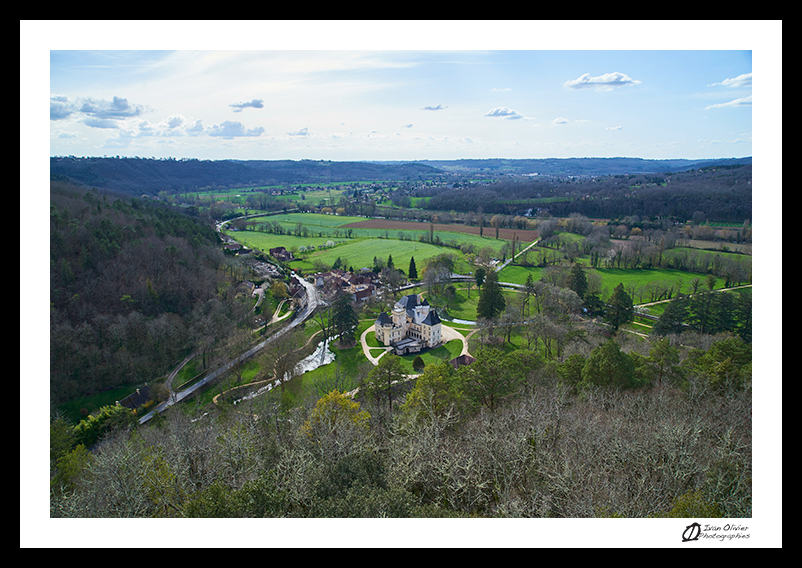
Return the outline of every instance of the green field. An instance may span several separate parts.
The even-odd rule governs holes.
[[[263,220],[271,222],[277,222],[286,227],[294,229],[298,223],[310,228],[311,231],[314,227],[320,229],[325,228],[338,227],[347,224],[365,220],[365,217],[349,216],[341,216],[311,213],[286,213],[288,214],[266,216]],[[251,220],[258,222],[262,219],[257,217]]]
[[[585,268],[587,275],[595,274],[601,278],[602,298],[607,297],[620,282],[628,292],[634,290],[633,301],[637,304],[651,302],[650,293],[651,288],[664,284],[673,284],[676,291],[676,284],[681,283],[680,292],[690,294],[693,281],[699,279],[699,290],[707,289],[707,275],[693,273],[670,269],[617,269],[605,268],[601,269]],[[534,281],[540,280],[543,275],[545,268],[514,266],[510,265],[504,268],[499,274],[500,281],[518,284],[525,284],[528,274],[532,275]],[[714,289],[723,288],[724,278],[716,278]]]
[[[357,237],[378,238],[419,241],[423,238],[428,241],[430,234],[428,223],[419,223],[420,229],[402,231],[373,228],[346,228],[345,225],[365,221],[365,217],[327,215],[311,213],[290,213],[282,215],[274,215],[269,217],[251,219],[257,223],[261,222],[278,223],[281,227],[290,232],[296,232],[299,223],[305,228],[310,236],[327,237],[334,239],[349,237],[353,238]],[[459,246],[467,245],[473,246],[476,251],[487,247],[497,252],[503,247],[506,241],[457,231],[434,231],[433,236],[435,240],[439,239],[442,243]]]
[[[293,247],[308,246],[320,247],[325,245],[327,241],[332,240],[328,237],[298,237],[291,235],[283,235],[250,231],[227,231],[226,234],[249,248],[262,251],[266,253],[272,248],[276,248],[282,246],[289,250],[293,249]]]
[[[338,257],[344,264],[357,270],[364,267],[372,268],[374,257],[387,261],[388,256],[392,255],[395,267],[407,271],[411,257],[415,256],[416,264],[419,268],[430,258],[449,251],[449,249],[415,241],[402,241],[391,239],[365,238],[358,238],[329,249],[317,251],[307,257],[308,261],[318,260],[327,265],[333,265]]]
[[[378,258],[384,261],[391,255],[396,268],[406,271],[409,265],[410,258],[414,256],[419,270],[424,266],[427,259],[443,253],[455,254],[461,261],[465,257],[455,246],[471,245],[476,250],[491,248],[496,254],[507,241],[458,232],[434,231],[434,238],[454,246],[446,247],[420,241],[420,237],[429,238],[428,224],[420,222],[421,230],[392,231],[374,228],[343,228],[348,224],[366,220],[361,217],[328,215],[309,213],[291,213],[252,219],[258,228],[260,222],[277,223],[285,230],[286,234],[269,233],[256,230],[227,231],[228,235],[250,248],[266,252],[271,248],[282,246],[293,252],[299,260],[291,263],[291,267],[304,271],[312,270],[316,264],[333,265],[338,257],[347,266],[356,269],[373,266],[373,259]],[[472,267],[462,261],[457,271],[471,271]],[[313,252],[301,252],[301,247],[316,247]],[[337,246],[326,248],[327,242],[335,242]]]

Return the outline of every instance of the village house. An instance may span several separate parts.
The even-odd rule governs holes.
[[[253,295],[254,291],[255,291],[256,287],[254,283],[249,281],[243,281],[236,287],[236,291],[238,294],[241,293],[249,296]]]
[[[417,294],[412,294],[404,297],[394,304],[391,316],[383,311],[375,322],[375,338],[382,344],[393,347],[395,353],[399,355],[416,352],[437,346],[442,342],[441,329],[441,321],[435,310],[431,308],[427,300],[423,299]]]
[[[284,262],[288,262],[294,260],[294,256],[291,252],[286,250],[285,247],[278,247],[269,249],[269,254],[276,259]]]
[[[115,402],[119,406],[123,406],[132,410],[136,410],[146,404],[150,399],[150,387],[146,385],[144,387],[138,388],[134,392],[123,399]]]
[[[454,369],[458,369],[460,366],[469,365],[477,360],[469,354],[463,354],[449,361],[449,365],[450,363]]]
[[[332,269],[331,271],[314,275],[314,283],[321,290],[324,295],[331,296],[335,296],[341,293],[350,294],[354,302],[358,303],[362,303],[368,300],[377,293],[376,276],[373,272],[358,274],[344,271],[340,269]]]

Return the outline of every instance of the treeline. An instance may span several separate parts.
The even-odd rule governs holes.
[[[88,185],[123,192],[130,195],[154,195],[164,191],[186,192],[206,187],[234,187],[296,183],[322,183],[373,180],[413,180],[428,179],[443,175],[442,171],[424,164],[404,163],[383,164],[379,163],[315,161],[311,160],[244,161],[230,160],[165,159],[116,157],[50,157],[50,175]]]
[[[486,214],[500,214],[513,215],[529,211],[534,215],[546,213],[554,217],[566,217],[573,212],[592,218],[616,219],[626,216],[638,216],[648,219],[665,218],[684,223],[699,214],[711,222],[741,222],[751,218],[752,201],[751,164],[737,167],[714,168],[659,175],[621,175],[593,178],[508,180],[456,188],[428,188],[414,192],[414,196],[427,197],[424,208],[441,211],[482,211]]]
[[[471,159],[449,160],[421,160],[420,162],[455,173],[463,173],[493,175],[507,175],[512,174],[563,177],[578,177],[639,174],[653,175],[657,172],[672,172],[715,167],[724,168],[751,162],[751,157],[740,158],[695,160],[681,159],[668,159],[658,160],[624,157],[610,158],[554,158],[532,159]]]
[[[587,267],[602,269],[670,269],[694,273],[700,276],[683,289],[683,283],[678,280],[668,285],[651,283],[629,292],[640,303],[669,299],[676,294],[697,292],[710,275],[723,279],[725,288],[751,282],[752,278],[751,255],[737,253],[738,245],[751,242],[752,236],[751,226],[746,222],[742,227],[711,230],[709,226],[684,225],[679,227],[669,223],[644,223],[637,217],[621,219],[618,223],[598,223],[576,213],[564,219],[540,219],[534,225],[541,238],[537,246],[516,257],[514,265],[546,267],[551,271],[560,270],[560,264],[577,262],[580,257]],[[735,243],[734,250],[711,251],[686,248],[689,240],[701,237],[714,242]],[[674,294],[664,292],[672,288]]]
[[[455,369],[448,363],[428,365],[414,382],[393,385],[392,356],[364,377],[358,400],[334,391],[289,413],[276,398],[264,396],[233,406],[224,404],[197,416],[187,412],[171,412],[155,426],[132,426],[121,416],[107,415],[104,440],[91,454],[78,441],[82,432],[58,420],[51,422],[51,517],[427,517],[502,518],[673,517],[751,517],[751,349],[741,339],[687,334],[646,344],[608,340],[556,362],[527,350],[508,353],[493,347],[480,348],[473,363]]]
[[[185,210],[142,199],[132,199],[55,181],[51,186],[50,223],[50,308],[51,403],[57,404],[79,396],[122,385],[137,385],[163,375],[189,351],[202,346],[211,351],[226,330],[231,329],[241,316],[241,310],[233,300],[233,284],[242,276],[234,264],[224,258],[210,223]]]
[[[703,291],[690,295],[679,295],[669,303],[653,327],[653,332],[661,335],[678,334],[688,328],[705,334],[731,333],[736,335],[746,342],[752,343],[752,297],[751,290],[740,290],[730,293],[718,293],[710,291]]]

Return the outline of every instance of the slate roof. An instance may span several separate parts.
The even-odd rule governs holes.
[[[129,395],[118,403],[121,405],[134,410],[148,401],[150,393],[150,389],[147,385],[140,388],[137,388],[135,392]]]
[[[431,310],[427,316],[421,323],[429,326],[433,326],[442,322],[441,321],[435,310]]]
[[[406,309],[411,309],[419,305],[428,306],[429,304],[427,300],[419,301],[419,295],[415,294],[411,294],[403,297],[395,305],[400,306]]]
[[[463,354],[449,361],[449,362],[455,369],[463,365],[469,365],[477,360],[475,358],[467,354]]]

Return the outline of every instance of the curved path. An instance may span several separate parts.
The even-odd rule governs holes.
[[[269,378],[241,385],[235,386],[214,396],[212,400],[213,404],[217,404],[219,399],[222,395],[229,394],[237,390],[242,389],[251,388],[257,385],[267,384],[275,381],[275,374]],[[322,330],[318,330],[312,334],[304,345],[296,349],[294,352],[300,351],[306,348],[318,334],[322,333]]]
[[[179,402],[219,377],[239,363],[249,359],[274,340],[310,317],[317,307],[318,299],[316,288],[304,280],[294,275],[298,282],[307,289],[307,302],[292,322],[286,327],[281,329],[274,335],[267,338],[244,353],[206,376],[202,379],[181,392],[172,393],[168,399],[160,404],[150,412],[139,419],[139,423],[143,424],[170,406]]]

